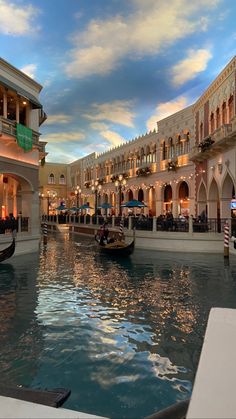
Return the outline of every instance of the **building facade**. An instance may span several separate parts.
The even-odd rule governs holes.
[[[67,207],[89,203],[95,212],[101,203],[110,203],[112,207],[111,212],[118,216],[122,202],[134,199],[145,202],[147,206],[144,210],[144,214],[156,216],[170,212],[176,217],[180,214],[197,216],[204,211],[209,218],[229,218],[234,214],[231,208],[235,198],[236,176],[236,105],[235,101],[236,87],[236,58],[235,56],[198,100],[192,105],[158,122],[157,129],[101,154],[93,153],[68,165],[67,169],[66,194]],[[52,168],[47,162],[42,170],[46,171],[48,180]]]
[[[38,194],[39,162],[45,158],[45,143],[40,141],[39,126],[47,119],[39,100],[39,96],[42,86],[4,60],[0,58],[0,216],[3,221],[11,212],[16,217],[20,216],[27,220],[27,236],[39,238],[39,198]]]

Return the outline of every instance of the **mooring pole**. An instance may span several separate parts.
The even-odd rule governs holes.
[[[43,225],[43,242],[45,246],[47,243],[47,222],[44,222]]]
[[[229,258],[229,226],[227,222],[227,220],[224,226],[224,258]]]

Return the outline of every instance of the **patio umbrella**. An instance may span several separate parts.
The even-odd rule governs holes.
[[[63,205],[61,205],[56,208],[55,209],[59,211],[68,210],[68,208],[67,208]]]
[[[121,205],[121,207],[128,208],[140,208],[147,207],[147,205],[140,201],[136,200],[133,200],[129,201]]]
[[[87,204],[84,204],[80,206],[79,209],[79,210],[88,209],[93,209],[93,207],[92,207]]]
[[[104,203],[100,205],[99,204],[98,208],[103,209],[108,209],[115,208],[109,203]]]

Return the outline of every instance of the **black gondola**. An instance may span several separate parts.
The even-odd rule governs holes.
[[[128,256],[132,254],[134,250],[135,240],[128,244],[122,241],[118,241],[118,240],[112,243],[104,244],[98,244],[100,252],[110,255],[115,256]]]
[[[0,251],[0,262],[2,262],[9,258],[14,254],[15,250],[15,238],[13,238],[12,243],[6,248]]]

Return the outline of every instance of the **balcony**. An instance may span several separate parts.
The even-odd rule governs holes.
[[[4,134],[5,135],[7,136],[7,139],[11,140],[11,139],[15,140],[16,138],[16,122],[8,119],[3,118],[5,117],[0,116],[0,136]],[[46,143],[40,143],[39,140],[40,133],[37,132],[33,130],[32,131],[33,146],[36,146],[42,153],[43,145],[44,144],[45,145]]]
[[[216,130],[209,136],[203,139],[204,140],[200,143],[204,146],[197,145],[193,147],[189,155],[189,160],[194,161],[192,162],[199,163],[213,157],[222,152],[227,150],[231,148],[235,145],[236,139],[236,117],[234,117],[231,124],[225,124]],[[210,138],[211,142],[207,140]]]

